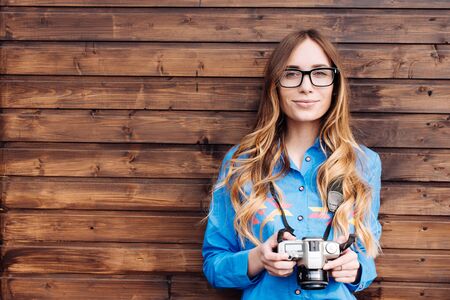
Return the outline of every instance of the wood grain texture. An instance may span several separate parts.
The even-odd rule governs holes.
[[[206,150],[200,150],[190,147],[166,147],[139,145],[128,146],[118,145],[114,148],[110,145],[68,144],[59,145],[51,144],[29,144],[24,148],[17,144],[6,144],[3,150],[5,175],[36,176],[102,177],[137,177],[160,178],[210,178],[217,175],[220,162],[226,151],[226,148],[221,147],[222,151]],[[387,180],[412,181],[432,181],[449,182],[450,176],[449,150],[405,149],[375,149],[380,155],[383,167],[382,179]],[[64,164],[64,168],[59,167]]]
[[[171,244],[157,244],[101,243],[90,244],[86,243],[71,243],[65,246],[57,243],[51,244],[47,242],[34,245],[21,245],[17,243],[3,248],[3,264],[5,274],[15,273],[34,274],[110,274],[137,275],[152,274],[156,272],[163,272],[169,274],[192,272],[200,273],[202,269],[202,257],[198,246],[194,246]]]
[[[181,110],[210,110],[257,111],[262,89],[262,79],[256,78],[217,78],[141,77],[82,77],[66,76],[62,77],[52,76],[4,76],[0,84],[0,104],[4,109],[13,108],[106,109]],[[351,98],[350,106],[351,112],[367,112],[450,113],[450,86],[446,80],[409,80],[355,79],[350,81]]]
[[[438,151],[420,150],[418,151],[413,149],[401,150],[388,150],[383,149],[378,151],[382,161],[383,169],[383,180],[390,180],[413,181],[443,181],[448,182],[450,179],[450,155],[447,150]]]
[[[36,245],[7,245],[3,246],[5,274],[23,273],[28,274],[34,273],[39,274],[123,274],[149,274],[153,272],[169,273],[174,275],[186,272],[202,273],[202,260],[200,249],[176,244],[160,244],[156,245],[136,244],[103,244],[73,243],[69,246],[47,243]],[[449,252],[442,250],[417,250],[385,249],[384,254],[376,259],[378,278],[388,281],[397,281],[447,283],[450,279],[450,270],[441,267],[450,264]],[[422,272],[416,272],[418,268]]]
[[[76,179],[64,178],[59,178],[29,177],[4,177],[3,182],[3,206],[7,209],[21,208],[42,209],[111,210],[178,211],[203,211],[209,206],[210,181],[182,180],[156,180],[121,178],[120,180],[105,178]]]
[[[2,238],[6,241],[75,241],[98,242],[135,242],[172,243],[182,244],[187,243],[201,244],[205,227],[201,216],[162,214],[143,214],[136,212],[125,213],[103,212],[72,212],[68,213],[54,212],[9,212],[3,219],[4,229]],[[442,238],[450,231],[450,223],[449,219],[425,217],[421,218],[380,216],[383,229],[381,244],[383,248],[450,250],[450,241]],[[294,222],[289,217],[288,222]]]
[[[381,203],[380,214],[399,215],[450,215],[450,197],[447,196],[450,194],[450,187],[445,183],[441,186],[437,186],[434,184],[419,184],[415,183],[411,184],[397,183],[391,183],[383,182],[381,190]]]
[[[117,110],[34,110],[10,109],[0,114],[1,121],[3,125],[2,135],[4,141],[92,142],[114,142],[118,143],[129,142],[139,143],[216,144],[237,144],[243,136],[252,131],[256,118],[256,113],[240,112],[189,112]],[[450,139],[445,138],[450,136],[450,114],[416,114],[359,114],[352,115],[352,124],[358,136],[364,144],[370,147],[379,147],[450,148]]]
[[[149,299],[160,300],[164,300],[168,299],[169,291],[169,282],[165,276],[147,276],[143,278],[136,278],[120,276],[99,277],[91,276],[90,277],[82,276],[77,278],[56,276],[54,277],[15,277],[2,279],[5,289],[4,300],[27,300],[31,299],[40,300],[79,300],[80,298],[93,300],[122,299],[145,300]]]
[[[205,180],[181,179],[176,180],[170,179],[143,179],[121,178],[119,182],[113,178],[81,178],[17,177],[2,178],[2,206],[6,209],[52,209],[75,210],[113,210],[117,211],[126,210],[159,211],[183,211],[204,212],[208,209],[213,178]],[[413,215],[450,216],[450,198],[446,195],[450,194],[450,188],[441,184],[409,183],[402,183],[382,182],[380,215]]]
[[[376,259],[378,278],[369,288],[356,295],[358,299],[447,299],[450,291],[450,243],[446,238],[450,233],[450,141],[450,90],[449,1],[389,0],[256,1],[226,0],[0,0],[0,169],[1,299],[173,299],[239,299],[237,290],[219,291],[208,285],[202,274],[201,244],[205,224],[199,223],[209,207],[211,189],[225,152],[252,128],[262,89],[263,69],[277,42],[293,29],[316,27],[336,44],[343,59],[342,69],[350,79],[350,104],[355,132],[361,141],[380,154],[382,161],[382,179],[380,221],[383,227],[381,242],[384,253]]]
[[[14,213],[10,212],[4,218],[4,240],[41,241],[81,241],[104,242],[142,242],[165,243],[192,243],[201,244],[205,225],[201,222],[202,216],[180,216],[172,214],[141,214],[137,212],[129,213],[119,212],[74,213],[66,214],[45,212],[27,213]]]
[[[399,281],[449,283],[450,269],[445,267],[449,265],[447,261],[449,258],[449,253],[445,251],[432,251],[432,252],[420,250],[405,250],[395,249],[389,250],[385,249],[384,254],[377,259],[377,268],[378,278],[385,281]],[[426,271],[426,275],[421,273]]]
[[[186,300],[197,300],[210,299],[225,300],[240,299],[240,292],[236,290],[221,290],[211,288],[207,283],[204,277],[198,275],[194,276],[188,276],[178,275],[167,278],[163,277],[147,276],[140,278],[117,276],[95,276],[76,278],[64,276],[48,276],[31,278],[13,276],[9,278],[2,278],[7,290],[5,300],[26,300],[30,299],[43,300],[58,300],[63,298],[67,300],[78,300],[80,296],[95,300],[111,299],[111,297],[119,297],[123,299],[134,299],[138,300],[151,299],[167,299],[169,292],[169,285],[171,299]],[[450,290],[449,284],[431,284],[388,282],[375,281],[369,288],[356,294],[357,299],[386,300],[402,299],[406,300],[415,299],[445,299]]]
[[[176,76],[251,77],[261,77],[266,63],[275,45],[271,44],[190,43],[98,42],[49,42],[44,44],[37,42],[7,42],[2,43],[2,73],[9,75],[17,74],[26,75],[102,75],[149,76]],[[344,44],[338,46],[347,76],[358,78],[403,78],[450,79],[450,45],[414,45],[380,44],[375,47],[369,44]]]
[[[381,8],[385,9],[398,8],[450,8],[450,4],[445,0],[435,0],[428,2],[417,0],[374,0],[370,1],[348,0],[342,0],[338,1],[330,0],[324,0],[320,1],[308,0],[301,1],[291,0],[282,1],[278,0],[267,0],[263,1],[257,0],[250,0],[246,1],[236,0],[126,0],[128,1],[120,0],[0,0],[0,4],[11,6],[67,6],[100,7],[98,6],[111,7],[157,7],[161,6],[184,7],[276,7],[327,7],[346,8],[350,7],[361,8]]]
[[[6,30],[2,34],[5,40],[80,41],[90,40],[103,41],[156,41],[223,42],[279,42],[281,38],[296,28],[312,28],[320,24],[323,33],[334,42],[355,43],[419,43],[447,44],[450,39],[450,10],[427,10],[403,11],[368,10],[302,9],[268,9],[254,8],[250,9],[236,8],[192,8],[112,9],[84,8],[5,8],[2,13]]]
[[[139,145],[131,148],[128,146],[115,149],[109,145],[97,145],[101,148],[86,150],[82,150],[74,143],[72,149],[62,148],[43,151],[38,149],[16,149],[10,152],[4,148],[5,175],[59,176],[125,177],[180,178],[207,178],[216,175],[220,156],[225,154],[212,151],[195,150],[191,148],[185,149],[153,147],[151,148]]]

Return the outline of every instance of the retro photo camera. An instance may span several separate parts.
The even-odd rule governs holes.
[[[287,253],[289,256],[289,260],[293,260],[297,261],[297,282],[302,289],[309,290],[323,289],[327,287],[329,281],[328,272],[322,268],[328,260],[338,258],[342,252],[353,244],[355,240],[355,235],[352,233],[346,243],[340,244],[333,241],[325,241],[321,238],[304,238],[301,240],[289,240],[283,241],[278,244],[278,253]]]

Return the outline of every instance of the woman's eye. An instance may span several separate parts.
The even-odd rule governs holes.
[[[327,76],[329,75],[328,72],[324,71],[317,71],[313,73],[313,76],[318,76],[322,77],[323,76]]]
[[[289,72],[284,75],[288,78],[294,78],[299,76],[299,73],[293,72]]]

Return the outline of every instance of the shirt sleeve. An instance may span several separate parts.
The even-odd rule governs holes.
[[[380,157],[377,153],[372,166],[373,173],[368,182],[372,188],[372,203],[369,224],[375,239],[380,240],[382,228],[378,220],[378,214],[380,206],[381,175],[381,170],[382,170]],[[359,242],[358,243],[359,249],[354,249],[357,254],[362,269],[360,281],[356,283],[346,283],[346,285],[351,292],[358,292],[368,287],[377,276],[374,258],[366,256],[365,249],[363,245]]]
[[[231,203],[230,193],[228,187],[224,186],[218,189],[214,189],[210,207],[210,212],[204,238],[202,250],[203,260],[203,271],[208,281],[213,287],[220,288],[234,288],[243,289],[258,282],[259,276],[250,279],[247,274],[248,270],[248,255],[250,250],[241,250],[239,238],[234,228],[233,224],[235,213]],[[226,164],[232,155],[233,149],[228,152],[223,161],[219,174],[218,182],[223,179],[228,168]]]

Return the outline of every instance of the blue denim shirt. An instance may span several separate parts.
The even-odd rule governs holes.
[[[219,288],[235,288],[243,290],[242,299],[281,299],[356,299],[352,292],[363,290],[368,287],[377,276],[374,260],[365,255],[363,246],[359,243],[360,251],[355,247],[351,248],[357,253],[362,269],[362,275],[358,284],[337,283],[331,275],[327,288],[322,290],[301,290],[297,283],[295,270],[289,277],[278,277],[270,275],[265,270],[250,280],[247,274],[248,266],[248,252],[255,246],[247,240],[245,247],[242,247],[233,225],[235,211],[231,204],[229,191],[226,186],[214,190],[210,210],[210,215],[205,233],[202,252],[204,260],[203,267],[204,274],[212,286]],[[316,138],[315,143],[306,151],[300,171],[291,160],[289,174],[276,181],[277,185],[283,190],[284,196],[283,206],[288,222],[295,230],[295,234],[297,238],[322,236],[331,217],[331,212],[324,216],[320,214],[322,205],[316,184],[317,170],[326,159],[326,154],[320,148],[319,138]],[[381,226],[378,220],[378,214],[380,203],[381,169],[381,163],[379,155],[365,146],[360,145],[367,157],[357,161],[357,169],[362,178],[367,181],[373,190],[371,212],[369,223],[374,236],[379,240],[381,233]],[[280,229],[284,227],[279,210],[269,192],[267,199],[263,206],[259,209],[253,220],[254,232],[258,238],[261,228],[264,241]],[[227,170],[227,163],[237,148],[237,144],[225,155],[219,174],[218,182],[223,178]],[[354,233],[354,226],[350,224],[350,231]],[[243,190],[250,191],[248,186]],[[330,239],[334,236],[331,230]],[[349,216],[351,224],[353,218]]]

